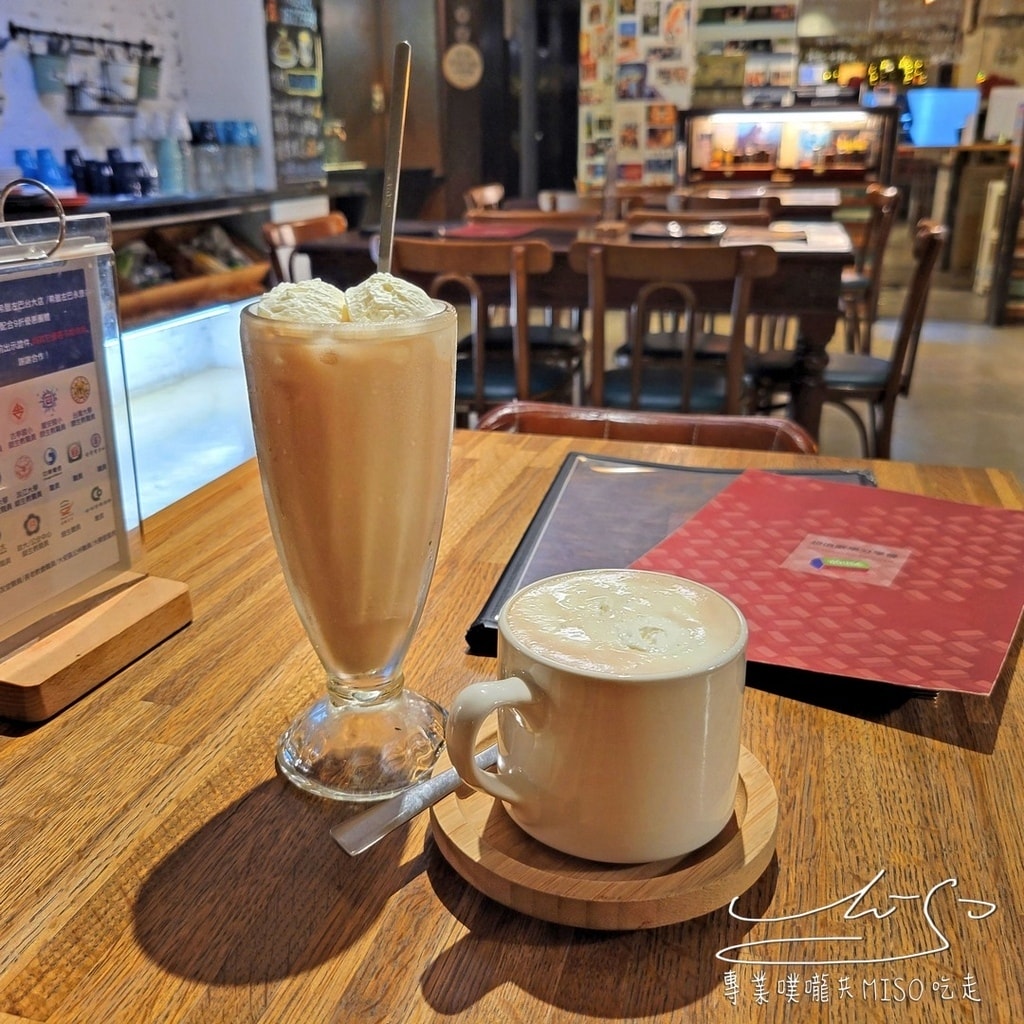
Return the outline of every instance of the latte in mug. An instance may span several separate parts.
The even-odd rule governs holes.
[[[715,838],[732,816],[737,786],[747,635],[746,620],[731,601],[703,585],[666,574],[636,570],[598,569],[563,574],[530,584],[511,597],[499,615],[498,680],[470,685],[456,697],[447,727],[450,758],[465,782],[502,800],[511,818],[533,838],[565,853],[604,862],[635,863],[683,856]],[[495,776],[478,770],[472,758],[483,721],[497,710],[501,757]]]

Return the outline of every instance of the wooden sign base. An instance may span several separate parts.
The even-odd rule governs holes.
[[[0,716],[30,722],[47,720],[191,621],[192,609],[188,587],[185,583],[139,574],[126,575],[109,596],[101,597],[70,621],[18,649],[0,661]]]

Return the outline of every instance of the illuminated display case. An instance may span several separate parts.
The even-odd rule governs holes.
[[[845,107],[790,107],[778,109],[681,110],[681,137],[687,144],[686,177],[688,184],[725,181],[758,181],[816,183],[877,180],[888,184],[892,178],[900,116],[896,108]]]

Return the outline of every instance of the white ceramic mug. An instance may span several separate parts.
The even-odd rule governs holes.
[[[701,584],[660,573],[624,569],[595,569],[563,574],[528,585],[511,597],[499,615],[498,668],[502,679],[469,685],[455,698],[446,728],[450,759],[466,783],[501,800],[514,821],[536,840],[571,855],[612,863],[640,863],[682,856],[709,842],[726,826],[733,812],[737,784],[747,638],[746,620],[732,602]],[[497,710],[500,755],[496,775],[479,770],[472,758],[484,720]]]

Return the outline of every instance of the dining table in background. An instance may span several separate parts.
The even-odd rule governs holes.
[[[685,209],[687,197],[709,195],[717,199],[744,199],[777,196],[780,201],[780,216],[789,219],[811,220],[830,219],[842,205],[842,192],[840,188],[828,185],[772,184],[762,185],[740,182],[731,185],[728,181],[706,182],[696,181],[690,185],[679,187],[668,185],[657,187],[619,184],[616,197],[629,209],[646,208],[659,209]],[[524,199],[505,199],[501,206],[506,209],[514,207],[523,209],[538,206],[538,202]],[[547,191],[547,195],[553,197],[547,202],[557,208],[558,204],[554,197],[564,194],[571,199],[577,194]],[[600,199],[603,195],[603,189],[597,187],[587,195]],[[538,194],[538,201],[546,193],[542,192]]]
[[[843,267],[853,263],[853,249],[845,228],[837,221],[790,221],[787,232],[730,225],[721,244],[743,239],[750,244],[771,244],[780,254],[777,274],[753,283],[751,314],[799,319],[789,415],[817,439],[825,393],[823,375],[828,357],[826,349],[836,329]],[[515,217],[453,222],[407,221],[397,223],[395,233],[434,237],[510,238],[541,239],[551,245],[556,259],[551,273],[530,277],[530,305],[542,309],[586,309],[588,302],[586,277],[572,270],[568,263],[568,250],[574,240],[647,242],[624,230],[618,233],[589,228],[552,228],[540,213],[537,220]],[[364,229],[302,243],[294,251],[308,257],[312,274],[345,288],[364,280],[377,269],[371,255],[372,230]],[[704,283],[698,296],[702,309],[718,313],[729,313],[733,290],[726,283]],[[495,282],[495,298],[507,299],[507,281]],[[429,281],[409,275],[415,282],[425,286]]]
[[[842,194],[839,188],[832,186],[757,186],[715,183],[711,184],[697,184],[679,192],[680,199],[684,200],[687,194],[707,196],[714,199],[723,198],[771,197],[776,196],[780,199],[780,217],[785,219],[808,220],[826,220],[831,218],[842,206]]]
[[[44,724],[1,722],[0,1017],[5,1023],[274,1022],[591,1022],[915,1022],[1024,1020],[1019,950],[1024,948],[1024,843],[1017,800],[1024,789],[1024,693],[1018,646],[991,698],[903,693],[828,677],[796,691],[751,684],[746,695],[742,743],[765,768],[779,797],[776,853],[764,874],[736,902],[696,919],[646,930],[592,931],[530,917],[482,896],[448,865],[422,815],[355,859],[341,852],[328,829],[363,808],[309,797],[275,774],[274,744],[293,713],[321,688],[320,669],[288,596],[268,526],[254,460],[144,521],[149,571],[189,583],[195,621]],[[1020,510],[1024,490],[1003,471],[458,430],[437,572],[405,667],[410,680],[445,704],[467,683],[494,676],[495,661],[467,654],[464,631],[487,598],[567,454],[579,451],[681,466],[739,468],[862,467],[872,470],[880,487]],[[849,953],[840,963],[815,964],[814,935],[848,935]],[[772,938],[745,951],[767,965],[734,962],[715,954]]]

